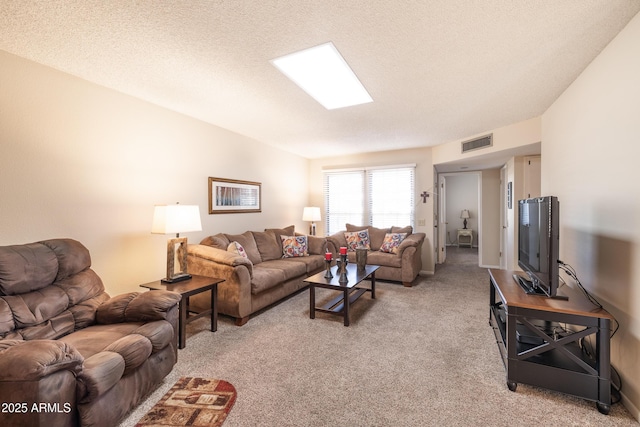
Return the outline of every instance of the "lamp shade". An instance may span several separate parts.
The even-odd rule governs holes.
[[[170,234],[197,231],[201,231],[202,229],[199,209],[199,205],[184,205],[176,204],[174,205],[156,205],[154,209],[153,223],[151,232],[155,234]]]
[[[302,220],[305,221],[318,221],[321,219],[320,208],[318,207],[305,207],[303,211],[303,215]]]
[[[461,215],[460,218],[465,219],[469,219],[470,217],[469,211],[465,209],[461,211]]]

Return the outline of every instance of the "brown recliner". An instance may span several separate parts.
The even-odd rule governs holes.
[[[0,247],[0,402],[3,406],[0,412],[0,426],[114,426],[173,369],[177,359],[178,294],[166,291],[135,292],[111,298],[105,291],[102,281],[92,269],[89,251],[80,243],[71,239],[55,239],[29,244]]]

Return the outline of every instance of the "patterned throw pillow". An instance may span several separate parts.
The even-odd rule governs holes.
[[[287,236],[281,235],[280,237],[282,242],[283,250],[283,258],[298,257],[308,256],[308,241],[306,235],[296,236]]]
[[[396,254],[398,253],[398,248],[400,244],[406,237],[408,233],[387,233],[381,246],[380,251],[381,252]]]
[[[245,250],[241,244],[235,241],[233,241],[228,245],[227,250],[227,251],[241,256],[245,258],[249,258]]]
[[[361,248],[367,249],[371,249],[369,234],[367,229],[353,232],[345,232],[344,234],[347,244],[347,251],[354,251]]]

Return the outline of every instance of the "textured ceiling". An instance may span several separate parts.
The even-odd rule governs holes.
[[[0,49],[310,158],[440,144],[541,115],[640,9],[639,0],[432,0],[214,1],[46,0],[42,1],[2,0],[0,7]],[[373,103],[327,111],[270,64],[269,59],[330,41],[334,43],[373,97]]]

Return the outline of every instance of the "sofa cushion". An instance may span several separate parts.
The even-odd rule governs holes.
[[[308,251],[310,255],[324,255],[327,251],[327,240],[328,239],[314,236],[307,236],[308,244]]]
[[[308,247],[307,236],[287,236],[281,235],[280,237],[282,244],[283,249],[283,253],[282,257],[285,258],[299,257],[308,256]]]
[[[67,295],[61,288],[54,286],[49,286],[37,291],[24,293],[19,295],[2,297],[12,310],[16,328],[23,328],[40,324],[59,315],[69,307],[69,299]]]
[[[283,271],[285,280],[287,280],[298,277],[306,275],[306,268],[304,263],[293,262],[296,260],[309,257],[297,257],[295,258],[290,258],[270,261],[264,264],[264,268],[274,269],[278,269]]]
[[[384,252],[394,254],[398,254],[398,248],[401,242],[406,238],[407,234],[405,233],[387,233],[383,242],[380,248],[380,252]]]
[[[369,233],[371,249],[378,251],[383,241],[386,234],[387,233],[391,232],[390,228],[378,228],[370,226],[358,226],[350,224],[346,224],[346,231],[350,232],[362,230],[367,229]]]
[[[17,245],[0,247],[0,295],[16,295],[41,289],[53,283],[58,273],[58,260],[54,252],[47,247],[39,243],[31,243],[33,244]]]
[[[82,243],[72,239],[52,239],[39,242],[50,248],[55,254],[59,264],[56,280],[60,280],[85,270],[91,266],[91,259],[89,251]]]
[[[171,343],[174,333],[172,325],[166,321],[158,320],[152,322],[146,323],[133,331],[132,334],[138,334],[147,338],[150,342],[154,353],[161,350]]]
[[[132,333],[142,325],[142,323],[134,322],[130,323],[121,323],[105,325],[94,325],[74,332],[59,339],[59,341],[67,343],[76,349],[84,358],[88,358],[100,352],[119,339]]]
[[[78,376],[77,383],[78,397],[79,403],[86,403],[92,401],[110,389],[118,382],[125,372],[125,363],[124,359],[120,354],[113,352],[100,352],[86,359],[82,371]]]
[[[254,268],[251,280],[251,293],[256,294],[282,284],[286,280],[284,271],[276,268],[267,268],[260,264]]]
[[[393,226],[391,229],[391,233],[405,233],[408,235],[412,234],[413,233],[413,229],[412,226],[400,227]]]
[[[239,235],[233,235],[225,234],[226,238],[228,239],[229,243],[235,241],[242,245],[249,259],[254,265],[262,262],[262,259],[252,232],[248,231],[244,233]],[[226,251],[226,247],[222,249]]]
[[[351,232],[344,232],[345,239],[347,243],[347,251],[354,251],[357,249],[371,249],[370,240],[368,230],[363,230]]]
[[[219,249],[223,250],[227,250],[227,248],[230,242],[224,234],[220,233],[213,236],[209,236],[203,239],[200,244],[213,247]]]
[[[369,251],[367,258],[367,264],[384,266],[393,267],[402,267],[402,257],[395,254],[386,253],[378,251]]]
[[[322,269],[325,265],[325,259],[324,255],[312,255],[305,257],[300,257],[290,258],[286,259],[286,262],[291,264],[296,263],[301,264],[305,266],[305,271],[307,275],[313,273],[315,274],[318,270]]]
[[[258,249],[260,253],[262,261],[266,261],[278,259],[282,257],[282,248],[279,236],[277,236],[273,231],[266,231],[262,232],[252,232]]]
[[[282,248],[282,244],[280,236],[284,235],[286,236],[295,235],[295,228],[293,224],[289,226],[284,228],[277,228],[265,229],[265,232],[273,233],[277,242],[278,246],[278,258],[281,258],[283,252]]]
[[[227,250],[227,251],[232,253],[236,255],[242,256],[244,258],[248,258],[248,256],[245,251],[241,244],[235,241],[233,241],[228,245]]]
[[[20,335],[24,340],[36,340],[49,339],[54,340],[64,336],[74,331],[75,327],[75,322],[73,314],[70,310],[66,310],[54,317],[53,317],[46,321],[33,326],[26,327],[13,331],[13,332]]]
[[[107,352],[114,352],[120,354],[124,360],[125,364],[124,376],[134,370],[148,359],[152,352],[153,348],[150,341],[147,337],[135,333],[131,333],[113,342],[103,350]]]

